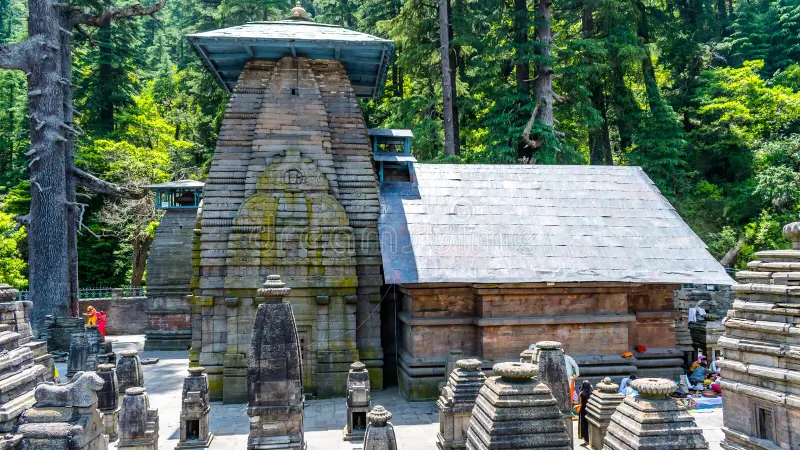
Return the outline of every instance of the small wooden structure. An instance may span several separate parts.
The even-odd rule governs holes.
[[[181,180],[171,182],[149,185],[145,187],[154,191],[156,195],[156,208],[165,210],[176,209],[197,209],[202,198],[202,194],[204,183],[194,180]]]

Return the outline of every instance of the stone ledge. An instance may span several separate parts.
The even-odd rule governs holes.
[[[474,325],[480,327],[526,325],[542,325],[581,324],[604,323],[615,323],[634,322],[638,319],[636,314],[590,315],[570,315],[550,317],[542,316],[524,316],[489,318],[463,317],[444,317],[422,318],[411,317],[410,313],[402,312],[397,315],[399,320],[411,326],[441,326],[464,325]]]

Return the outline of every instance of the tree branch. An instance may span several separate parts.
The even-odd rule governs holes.
[[[97,193],[109,195],[117,197],[132,199],[140,199],[145,197],[149,194],[146,190],[138,189],[131,189],[114,184],[100,179],[77,168],[73,168],[73,176],[75,177],[77,184],[90,190]]]
[[[30,224],[30,216],[31,215],[27,214],[26,215],[18,216],[14,216],[13,218],[17,223],[17,224],[14,229],[16,232],[24,226],[29,226]]]
[[[29,58],[32,52],[32,48],[35,44],[34,40],[30,39],[19,43],[9,44],[0,44],[0,69],[7,69],[27,71],[29,66]]]
[[[98,27],[109,20],[116,20],[144,16],[151,16],[162,9],[166,5],[166,0],[158,0],[158,2],[149,6],[144,6],[139,3],[121,8],[106,7],[100,14],[93,15],[86,13],[82,10],[77,9],[73,10],[71,17],[71,22],[72,26],[84,24],[90,26]]]
[[[530,136],[532,128],[534,124],[535,120],[538,115],[541,105],[537,104],[532,114],[530,119],[525,128],[522,134],[522,138],[526,145],[530,147],[534,150],[538,149],[543,143],[542,139],[531,140]]]

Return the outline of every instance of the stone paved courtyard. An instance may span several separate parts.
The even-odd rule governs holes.
[[[187,374],[188,352],[143,352],[144,336],[116,336],[108,338],[114,340],[114,350],[138,349],[142,358],[160,358],[159,364],[143,366],[144,376],[152,407],[159,409],[160,425],[159,449],[174,449],[179,439],[179,420],[183,379]],[[438,411],[434,402],[406,402],[395,388],[373,393],[373,405],[382,404],[393,414],[393,422],[401,450],[424,449],[435,449],[438,429]],[[307,401],[305,411],[305,433],[308,450],[350,450],[357,446],[342,440],[342,430],[345,424],[345,403],[343,398]],[[211,429],[215,436],[210,449],[233,450],[246,449],[249,424],[245,404],[225,405],[220,402],[214,402],[211,411]],[[694,414],[712,450],[720,449],[722,418],[722,409],[694,412]],[[66,363],[57,365],[62,378],[66,373]],[[109,447],[116,449],[116,444]]]

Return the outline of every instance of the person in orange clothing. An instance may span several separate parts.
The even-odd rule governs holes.
[[[87,317],[87,321],[86,325],[97,325],[97,321],[98,319],[96,310],[92,306],[88,306],[84,315],[85,316]]]
[[[106,335],[106,328],[107,316],[105,312],[100,310],[97,314],[97,323],[98,329],[102,336],[105,337]]]

